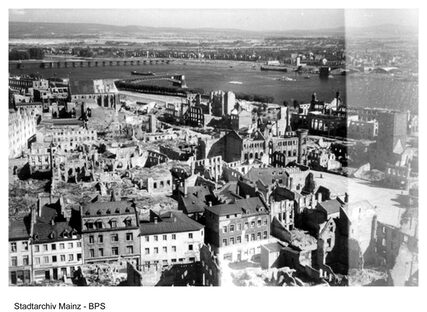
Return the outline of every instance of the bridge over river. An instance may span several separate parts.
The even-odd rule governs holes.
[[[114,58],[116,59],[69,59],[59,60],[61,59],[53,60],[33,60],[13,61],[9,61],[9,69],[42,68],[48,69],[51,68],[67,68],[90,67],[122,66],[148,65],[167,64],[174,61],[169,59],[154,59],[140,58],[120,59]]]

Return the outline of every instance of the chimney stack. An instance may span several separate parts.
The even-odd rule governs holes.
[[[39,192],[38,196],[37,207],[37,213],[40,218],[41,216],[41,206],[42,208],[41,201],[41,195]]]
[[[250,195],[248,194],[246,194],[246,199],[249,199],[250,197]]]
[[[344,202],[347,203],[348,203],[349,199],[349,196],[347,192],[346,191],[344,198]]]
[[[316,204],[316,199],[314,194],[312,194],[311,197],[311,204],[312,208],[315,208]]]
[[[322,193],[319,192],[317,195],[317,199],[318,203],[321,203],[322,201]]]
[[[208,203],[210,208],[211,206],[212,208],[212,201],[210,201]]]
[[[111,202],[115,202],[116,200],[116,198],[114,190],[112,188],[111,192],[111,196],[110,200]]]
[[[184,180],[183,186],[184,196],[187,197],[188,195],[188,189],[187,182],[186,184]]]
[[[154,217],[154,224],[157,224],[158,222],[158,218],[156,217]]]

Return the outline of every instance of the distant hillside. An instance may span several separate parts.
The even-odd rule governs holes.
[[[346,36],[351,37],[371,37],[375,38],[382,37],[395,37],[418,36],[418,30],[411,27],[401,25],[391,24],[383,24],[383,25],[364,27],[363,26],[359,27],[347,28],[346,31]]]
[[[119,34],[125,32],[129,33],[132,30],[127,27],[124,27],[109,25],[78,23],[62,23],[18,22],[9,22],[9,38],[56,38],[81,36],[90,37],[97,37],[103,34],[110,33],[115,33]]]
[[[52,23],[30,22],[9,22],[9,38],[17,39],[26,38],[99,38],[105,36],[147,36],[165,33],[172,34],[176,34],[180,36],[230,36],[231,38],[244,37],[258,38],[265,37],[272,37],[276,38],[285,37],[312,37],[331,36],[368,37],[378,38],[379,37],[397,37],[417,35],[417,31],[409,27],[391,24],[368,27],[347,28],[343,27],[324,29],[277,31],[266,31],[260,32],[235,29],[226,29],[204,28],[191,29],[164,27],[126,26],[119,26],[99,24],[79,23]]]
[[[207,28],[189,29],[165,27],[155,27],[137,26],[133,25],[129,26],[118,26],[101,24],[79,23],[52,23],[30,22],[9,22],[9,38],[19,39],[22,38],[58,38],[77,37],[96,38],[108,35],[113,35],[117,36],[126,35],[133,35],[137,36],[146,35],[154,35],[164,33],[168,33],[181,35],[196,34],[200,35],[207,34],[215,35],[228,34],[234,34],[240,37],[250,35],[261,36],[261,33],[246,31],[235,29],[221,29]]]

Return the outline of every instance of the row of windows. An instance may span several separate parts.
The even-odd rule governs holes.
[[[59,257],[56,255],[40,257],[36,257],[34,258],[34,262],[36,265],[52,263],[63,262],[72,261],[76,261],[74,260],[80,261],[82,257],[82,253],[77,253],[76,255],[72,254],[64,255],[66,254],[59,255]]]
[[[252,158],[258,159],[262,157],[263,157],[264,153],[262,152],[261,151],[259,155],[258,152],[253,153],[251,152],[249,153],[245,153],[244,155],[244,159],[248,160],[249,159],[254,159]]]
[[[103,257],[104,255],[104,248],[99,248],[97,251],[97,253],[95,253],[95,249],[90,249],[89,252],[89,256],[90,258],[99,257]],[[111,254],[114,255],[119,255],[119,248],[117,247],[112,247],[111,250]],[[134,252],[133,246],[129,245],[131,246],[126,246],[126,253],[129,254],[133,254]]]
[[[13,252],[17,252],[17,242],[11,242],[10,245],[10,251]],[[28,251],[28,242],[21,242],[22,246],[22,248],[24,251]]]
[[[118,242],[119,240],[119,235],[117,234],[111,234],[111,236],[110,237],[112,242]],[[129,241],[133,241],[133,233],[126,233],[126,240]],[[102,235],[98,235],[96,241],[98,243],[103,243],[104,241],[104,236]],[[95,243],[95,237],[94,235],[90,235],[89,238],[89,243]]]
[[[235,224],[231,224],[228,226],[223,226],[223,233],[227,233],[228,232],[232,233],[235,231],[241,231],[242,229],[242,223],[239,223]],[[263,222],[261,219],[259,219],[255,222],[256,221],[251,221],[250,224],[250,228],[255,228],[255,226],[260,227],[263,225],[267,225],[268,224],[268,220],[266,219],[265,218]],[[243,226],[243,230],[244,228],[245,230],[249,228],[249,222],[245,222]]]
[[[297,150],[295,149],[291,150],[287,150],[287,156],[289,157],[293,157],[291,156],[296,157],[297,155]],[[285,156],[286,154],[286,150],[281,149],[277,149],[276,152],[280,152],[284,154]]]
[[[82,245],[81,242],[76,242],[76,244],[75,246],[73,242],[68,242],[70,243],[59,243],[58,245],[60,250],[64,250],[67,245],[68,250],[74,248],[74,246],[79,247],[83,246]],[[33,248],[35,253],[40,252],[40,245],[34,245],[34,247]],[[53,243],[49,245],[51,245],[51,249],[52,251],[57,250],[57,244],[55,243]],[[43,244],[43,251],[47,251],[49,250],[48,246],[50,246],[47,244]]]
[[[52,134],[57,135],[62,135],[60,136],[67,135],[71,135],[80,134],[78,135],[85,134],[94,134],[95,132],[95,130],[87,130],[73,131],[74,130],[67,132],[60,131],[62,132],[55,132]]]
[[[104,223],[100,220],[98,220],[94,222],[88,221],[86,224],[86,228],[89,229],[103,229],[107,228]],[[107,223],[109,224],[109,228],[117,228],[118,226],[117,220],[111,219],[113,220],[108,221]],[[132,225],[132,219],[130,218],[128,218],[123,221],[123,222],[126,227],[131,227]]]
[[[246,234],[245,237],[245,242],[254,241],[268,238],[268,234],[267,231],[264,231],[263,234],[260,232],[256,233],[256,236],[255,233],[250,234],[252,235]],[[236,236],[238,237],[224,238],[222,241],[222,246],[226,246],[231,245],[238,244],[242,243],[242,237],[240,236]]]
[[[252,143],[250,144],[243,144],[243,148],[264,148],[264,143]]]
[[[299,144],[297,142],[297,140],[293,140],[291,141],[279,141],[277,145],[280,146],[288,146],[295,145]]]
[[[165,234],[161,235],[163,241],[167,241],[168,239],[175,240],[176,240],[176,234],[171,234],[169,239],[169,235]],[[159,235],[153,235],[152,237],[153,241],[159,241]],[[193,239],[194,236],[193,233],[188,233],[188,237],[189,239]],[[146,242],[150,242],[150,236],[146,235],[148,236],[145,236],[145,240]],[[201,231],[201,235],[203,235],[203,231]]]
[[[110,209],[107,209],[105,212],[106,215],[110,215],[112,213]],[[119,208],[116,208],[114,212],[116,214],[120,214],[120,212],[121,212]],[[103,215],[103,212],[100,210],[99,209],[96,213],[96,215]],[[123,211],[126,213],[130,213],[131,211],[128,207]],[[90,211],[86,211],[85,214],[86,216],[90,215]],[[114,221],[113,219],[112,221]]]
[[[95,137],[91,136],[93,137],[77,137],[75,141],[94,141],[95,139]],[[71,138],[64,138],[66,139],[62,139],[62,141],[69,142],[69,141],[73,142],[74,140],[73,138],[69,139]],[[55,138],[54,136],[53,141],[54,142],[61,142],[61,138]]]
[[[13,252],[17,252],[17,243],[15,242],[11,242],[10,245],[10,251]],[[22,242],[23,249],[24,251],[28,251],[28,242]],[[50,243],[50,250],[55,251],[53,250],[57,250],[57,245],[56,243],[52,243],[51,245]],[[35,253],[40,252],[40,245],[34,245],[33,249]],[[65,249],[66,245],[66,243],[58,243],[59,249]],[[69,242],[68,244],[67,242],[67,248],[70,249],[74,248],[74,244],[73,242]],[[49,251],[49,244],[43,244],[43,251]],[[75,247],[81,247],[81,242],[77,242]]]
[[[148,261],[146,261],[145,260],[144,265],[146,268],[150,268],[151,265],[156,266],[160,264],[160,261],[158,260],[156,260],[152,262]],[[185,261],[185,258],[181,258],[177,259],[176,258],[172,258],[170,261],[172,263],[181,262],[181,263]],[[170,262],[166,259],[161,261],[162,265],[165,266],[169,264],[169,263]],[[189,262],[193,262],[196,260],[195,257],[189,257],[188,260]]]
[[[153,254],[159,254],[159,247],[153,247],[152,249],[150,248],[145,248],[145,254],[148,255],[151,253],[151,249]],[[164,253],[168,253],[168,248],[167,246],[163,246],[162,248],[162,252]],[[194,249],[194,248],[193,244],[189,244],[188,247],[188,251],[193,251]],[[172,252],[176,252],[177,249],[176,246],[172,246],[171,249]]]
[[[11,266],[15,266],[14,267],[18,266],[18,257],[14,256],[15,257],[11,257]],[[22,259],[22,265],[29,265],[29,256],[23,256]]]
[[[165,185],[164,181],[160,181],[159,183],[159,187],[163,188]],[[158,183],[156,182],[153,183],[153,187],[155,190],[158,186]],[[169,180],[166,181],[167,186],[170,186],[171,185],[171,181]]]

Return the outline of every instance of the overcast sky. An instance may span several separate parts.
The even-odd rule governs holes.
[[[246,30],[282,30],[332,28],[339,27],[370,26],[385,24],[398,24],[407,26],[418,27],[418,10],[366,9],[351,10],[333,9],[326,10],[312,9],[198,9],[76,9],[10,9],[9,14],[9,21],[40,22],[91,23],[96,23],[125,26],[130,25],[136,25],[156,27],[170,27],[193,28],[205,27],[214,28],[230,28]]]

